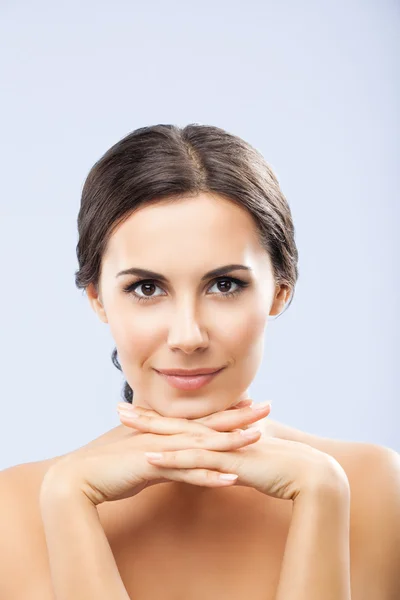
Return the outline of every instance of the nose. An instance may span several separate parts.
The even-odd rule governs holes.
[[[175,310],[169,329],[168,340],[168,345],[171,350],[175,349],[179,349],[186,353],[191,353],[200,348],[202,349],[208,346],[208,336],[196,312],[195,308],[187,303],[183,307],[181,303]]]

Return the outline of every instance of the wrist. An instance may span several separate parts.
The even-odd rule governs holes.
[[[94,505],[84,492],[81,485],[75,476],[70,475],[74,470],[65,468],[64,463],[57,463],[48,470],[43,479],[40,490],[40,505],[44,507],[50,504],[61,502],[65,500],[68,502],[77,502],[90,503]]]
[[[328,454],[327,459],[321,469],[321,466],[312,473],[305,484],[300,489],[299,493],[295,499],[301,497],[326,498],[337,498],[340,500],[350,499],[350,485],[347,475],[345,471],[338,461]]]

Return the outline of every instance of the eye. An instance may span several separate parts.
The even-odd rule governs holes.
[[[138,302],[147,302],[152,301],[158,297],[160,297],[162,294],[143,296],[138,294],[136,290],[143,286],[147,292],[151,293],[155,288],[159,287],[154,280],[140,280],[123,288],[123,292],[130,295]],[[228,291],[219,294],[217,293],[212,293],[212,295],[220,296],[223,298],[231,298],[241,293],[245,287],[249,286],[249,283],[233,277],[220,277],[213,283],[212,287],[222,283],[225,287],[228,282]],[[237,286],[233,291],[230,289],[233,284]]]

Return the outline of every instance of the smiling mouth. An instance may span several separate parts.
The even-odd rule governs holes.
[[[224,367],[212,367],[210,368],[186,369],[179,368],[173,369],[154,369],[159,372],[166,375],[181,376],[193,376],[209,374],[214,373],[222,369]]]
[[[209,383],[213,379],[221,372],[226,368],[224,367],[212,373],[196,375],[169,375],[162,373],[158,371],[157,372],[161,377],[165,378],[168,383],[173,387],[178,389],[189,390],[193,390],[198,389]]]

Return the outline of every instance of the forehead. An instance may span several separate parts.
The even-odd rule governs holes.
[[[104,260],[116,268],[130,266],[125,263],[134,260],[135,264],[142,266],[155,267],[154,261],[170,266],[190,260],[194,268],[197,260],[204,265],[215,262],[217,251],[219,263],[225,259],[227,263],[240,260],[244,261],[251,256],[261,255],[265,256],[265,251],[261,246],[258,239],[256,225],[251,215],[246,209],[223,197],[208,193],[192,197],[160,201],[140,207],[115,229],[109,241]]]

